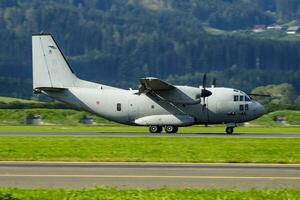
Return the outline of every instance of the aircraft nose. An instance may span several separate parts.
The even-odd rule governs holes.
[[[266,110],[264,106],[259,103],[257,103],[256,108],[257,115],[260,117],[261,116],[265,114],[266,114]]]

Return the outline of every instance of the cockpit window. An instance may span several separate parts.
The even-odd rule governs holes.
[[[237,102],[239,98],[239,96],[235,95],[234,97],[234,101]]]
[[[250,97],[249,96],[245,96],[245,101],[249,101],[247,102],[251,101]]]
[[[244,96],[240,96],[240,101],[244,101]]]

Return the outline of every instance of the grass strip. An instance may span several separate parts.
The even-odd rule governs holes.
[[[295,200],[300,198],[300,190],[291,190],[286,189],[278,190],[252,190],[248,191],[228,190],[193,190],[189,189],[185,190],[172,190],[168,189],[146,190],[123,190],[111,189],[97,188],[95,189],[73,190],[53,189],[49,190],[41,189],[28,190],[22,189],[0,189],[0,199],[12,200],[16,200],[23,199],[21,200],[41,199],[45,200],[62,199],[74,199],[79,200],[84,199],[88,199],[90,200],[95,199],[99,200],[104,199],[115,199],[113,200],[130,199],[132,200],[137,199],[141,199],[145,200],[150,199],[178,200],[182,199],[187,200],[191,199],[220,200],[226,199],[237,200],[243,199],[244,200],[253,200],[251,199],[262,200],[271,199],[276,200],[280,200],[284,199]]]
[[[91,133],[95,132],[116,133],[148,133],[148,128],[146,127],[118,126],[107,125],[105,126],[0,126],[0,132],[86,132]],[[246,133],[257,134],[300,134],[300,127],[272,127],[274,128],[268,127],[238,127],[234,130],[236,134],[242,134]],[[225,133],[225,126],[213,126],[209,127],[199,126],[193,126],[191,127],[185,127],[179,128],[179,133]]]
[[[260,138],[152,138],[148,137],[134,138],[127,138],[111,137],[107,138],[99,137],[0,137],[0,160],[31,161],[79,161],[136,162],[183,162],[206,163],[300,163],[300,139],[278,138],[270,138],[266,139]]]

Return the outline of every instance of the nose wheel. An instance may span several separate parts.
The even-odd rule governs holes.
[[[229,134],[233,134],[234,130],[234,128],[232,127],[227,127],[226,129],[226,133]]]

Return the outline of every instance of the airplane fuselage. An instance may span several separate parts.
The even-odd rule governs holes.
[[[145,94],[139,94],[134,90],[126,90],[115,88],[103,89],[100,85],[96,88],[70,88],[67,90],[56,92],[47,92],[47,95],[83,110],[90,112],[105,118],[119,123],[131,125],[154,125],[152,124],[141,124],[136,120],[149,116],[165,116],[169,115],[180,116],[186,116],[194,120],[177,125],[182,126],[198,124],[217,124],[240,123],[250,121],[259,117],[265,113],[264,108],[258,103],[252,100],[243,92],[235,89],[227,88],[206,88],[213,93],[210,97],[201,98],[200,102],[196,102],[195,97],[201,90],[201,88],[190,87],[186,86],[177,86],[173,94],[167,95],[173,97],[167,101],[161,98]]]

